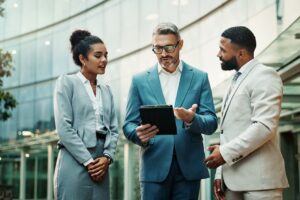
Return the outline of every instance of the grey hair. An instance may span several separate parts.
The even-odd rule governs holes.
[[[179,41],[181,39],[180,34],[178,28],[175,24],[168,22],[164,23],[161,23],[156,26],[153,31],[152,36],[157,35],[163,35],[172,34],[176,36]]]

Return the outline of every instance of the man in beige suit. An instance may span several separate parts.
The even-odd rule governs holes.
[[[223,70],[236,70],[233,80],[223,100],[222,113],[220,125],[220,145],[215,145],[208,148],[213,153],[205,159],[206,165],[210,168],[217,168],[216,177],[214,183],[214,192],[216,199],[220,200],[224,199],[233,200],[282,200],[282,189],[288,187],[288,182],[286,176],[284,163],[279,147],[278,149],[277,132],[281,108],[282,94],[282,81],[276,71],[263,65],[254,59],[254,52],[256,45],[256,39],[252,32],[246,27],[239,26],[230,28],[224,31],[221,36],[220,45],[218,56],[221,62],[221,66]]]

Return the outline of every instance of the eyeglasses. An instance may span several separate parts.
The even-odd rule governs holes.
[[[175,45],[171,45],[159,46],[153,46],[152,51],[156,54],[162,54],[163,50],[167,53],[173,53],[178,45],[179,44],[179,40]]]

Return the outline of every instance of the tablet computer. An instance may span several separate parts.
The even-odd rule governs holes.
[[[173,111],[173,106],[171,105],[142,105],[144,106],[140,106],[139,110],[142,122],[142,124],[148,124],[155,125],[157,126],[159,130],[158,135],[173,135],[177,134],[176,124],[175,121],[175,117]]]

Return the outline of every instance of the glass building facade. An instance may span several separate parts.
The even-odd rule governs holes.
[[[53,91],[56,78],[61,74],[78,72],[79,68],[73,62],[70,50],[69,36],[75,29],[86,29],[103,39],[109,52],[109,62],[106,73],[99,79],[111,86],[118,114],[120,138],[117,153],[117,159],[111,167],[111,199],[139,199],[138,170],[138,148],[125,140],[121,129],[124,119],[128,92],[132,75],[148,68],[157,61],[151,50],[151,39],[152,29],[160,22],[171,21],[180,28],[184,44],[181,54],[182,59],[208,73],[213,90],[216,109],[219,111],[222,95],[231,73],[222,71],[217,57],[219,37],[223,30],[233,25],[244,25],[252,29],[257,38],[258,45],[256,53],[263,62],[277,69],[289,69],[288,72],[282,71],[282,77],[286,82],[285,89],[284,114],[280,130],[286,134],[280,142],[284,156],[292,151],[297,157],[285,157],[287,162],[292,161],[296,163],[292,165],[287,164],[287,168],[292,170],[291,177],[296,173],[298,178],[292,178],[293,184],[285,198],[299,197],[299,168],[298,164],[300,140],[295,133],[299,133],[299,120],[300,72],[296,70],[299,62],[299,40],[287,41],[280,37],[286,30],[300,32],[299,12],[300,4],[299,0],[215,0],[211,1],[201,0],[154,0],[148,1],[130,0],[6,0],[4,4],[4,17],[0,18],[0,48],[12,53],[14,69],[11,77],[4,79],[4,89],[11,92],[16,98],[18,102],[17,108],[13,110],[12,118],[4,122],[0,122],[0,184],[11,188],[14,199],[53,199],[52,178],[57,151],[56,147],[57,137],[55,130],[53,111]],[[212,199],[211,186],[212,178],[202,182],[200,200]],[[218,142],[218,132],[212,136],[205,138],[206,146]],[[293,143],[292,149],[288,149],[291,139]],[[294,30],[288,29],[295,21]]]

